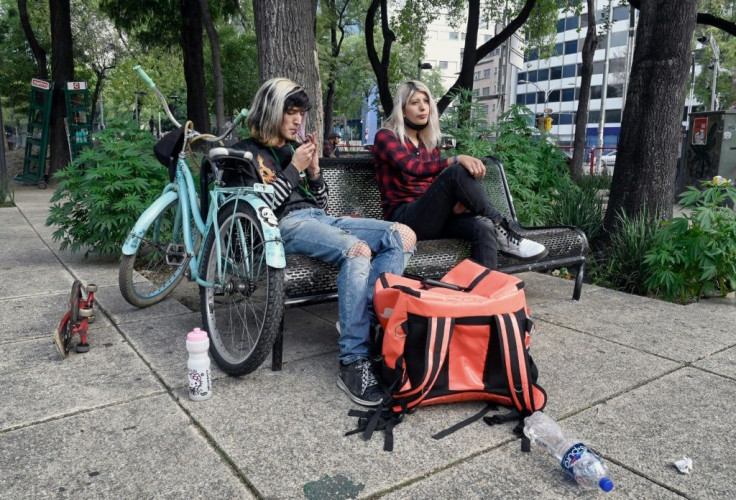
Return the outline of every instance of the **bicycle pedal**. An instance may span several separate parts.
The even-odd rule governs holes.
[[[165,260],[167,265],[172,266],[179,266],[183,264],[187,256],[185,246],[182,244],[169,244],[167,248]]]

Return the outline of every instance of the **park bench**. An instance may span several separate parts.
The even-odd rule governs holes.
[[[586,236],[580,229],[569,226],[543,227],[523,227],[518,222],[502,164],[497,158],[486,159],[487,173],[481,183],[493,204],[507,219],[511,227],[521,235],[544,245],[549,251],[547,256],[535,262],[525,262],[503,254],[499,254],[499,270],[510,274],[535,270],[545,270],[566,267],[572,271],[576,270],[572,298],[579,301],[583,281],[588,245]],[[331,215],[348,215],[382,219],[379,190],[374,174],[373,158],[368,154],[356,154],[350,157],[334,158],[321,158],[320,163],[322,173],[329,188],[329,203],[326,211]],[[300,255],[288,255],[285,273],[285,306],[303,305],[337,299],[337,269],[318,260]],[[405,272],[412,275],[437,278],[441,277],[458,263],[470,255],[470,246],[467,241],[452,239],[419,241],[415,255],[410,260]],[[282,365],[283,337],[283,327],[274,344],[272,370],[280,370]]]

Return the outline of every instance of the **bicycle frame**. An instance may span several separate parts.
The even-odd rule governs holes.
[[[262,193],[273,193],[273,187],[257,183],[254,187],[222,188],[215,186],[210,193],[211,202],[207,222],[203,221],[198,205],[198,200],[194,185],[194,180],[184,158],[180,156],[177,162],[177,167],[174,181],[166,186],[162,195],[149,206],[140,217],[127,237],[122,249],[123,255],[133,255],[139,246],[146,229],[152,224],[165,207],[178,198],[181,217],[177,217],[177,221],[181,221],[185,248],[188,261],[189,279],[205,287],[215,287],[215,283],[205,281],[199,277],[199,265],[204,249],[203,245],[199,248],[199,253],[195,255],[195,241],[200,234],[203,242],[209,230],[215,230],[217,251],[221,255],[221,247],[220,228],[216,222],[220,207],[232,201],[249,203],[254,209],[262,228],[266,249],[266,264],[274,268],[286,268],[285,255],[276,217],[268,204],[257,194]],[[218,262],[218,279],[222,278],[223,274],[222,262]],[[242,230],[238,236],[244,241]]]

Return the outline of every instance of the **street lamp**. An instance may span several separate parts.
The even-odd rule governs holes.
[[[421,70],[430,70],[432,69],[432,65],[430,63],[418,61],[418,66],[417,77],[418,81],[421,77]]]
[[[147,94],[147,91],[137,90],[135,92],[134,90],[135,98],[135,113],[137,122],[139,127],[140,127],[140,119],[139,100],[139,96],[143,96]]]
[[[544,93],[544,106],[543,113],[545,121],[551,111],[548,107],[548,103],[549,95],[554,91],[561,90],[565,87],[569,86],[573,86],[576,84],[569,82],[555,87],[549,88],[546,90],[541,89],[536,83],[530,81],[524,80],[520,80],[516,83],[521,84],[532,84],[540,92]]]
[[[711,99],[710,108],[712,111],[716,111],[717,95],[716,87],[717,83],[717,78],[720,66],[720,53],[719,48],[713,37],[712,32],[709,38],[709,42],[712,50],[714,59],[712,65],[713,72],[711,88]]]

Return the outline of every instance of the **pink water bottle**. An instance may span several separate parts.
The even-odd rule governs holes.
[[[203,401],[211,397],[212,393],[211,381],[210,360],[208,355],[209,341],[207,333],[199,328],[196,328],[187,335],[186,345],[189,356],[187,364],[188,374],[189,398],[195,401]]]

